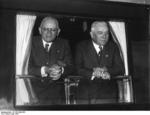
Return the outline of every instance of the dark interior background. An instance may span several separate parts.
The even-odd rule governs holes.
[[[15,50],[16,44],[15,46],[16,38],[16,14],[21,12],[26,13],[36,14],[37,16],[42,17],[41,18],[50,14],[56,14],[60,19],[62,30],[62,35],[72,43],[76,43],[81,40],[82,40],[84,35],[81,29],[81,24],[84,20],[88,20],[89,23],[91,23],[91,20],[99,19],[110,20],[124,20],[127,25],[127,30],[128,52],[130,73],[133,77],[134,95],[136,103],[150,103],[149,89],[150,85],[149,81],[149,45],[150,41],[148,37],[149,11],[149,6],[143,5],[139,5],[123,3],[100,2],[84,1],[85,0],[78,1],[80,0],[70,2],[67,0],[60,1],[56,0],[47,1],[43,0],[43,2],[32,0],[32,2],[21,0],[16,0],[11,3],[11,0],[8,5],[8,0],[6,2],[2,2],[0,6],[0,50],[1,54],[0,59],[0,98],[5,96],[9,102],[12,98],[14,93],[15,93],[13,81],[14,81],[15,69]],[[34,30],[34,34],[37,35],[38,34],[37,30]]]

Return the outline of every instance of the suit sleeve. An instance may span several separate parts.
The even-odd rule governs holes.
[[[83,45],[78,45],[76,51],[76,55],[75,60],[76,70],[77,74],[82,76],[87,79],[90,79],[92,75],[93,71],[94,70],[85,67],[84,64],[84,53],[83,55],[84,52],[82,48],[83,47],[79,47]]]
[[[28,74],[37,76],[38,77],[42,76],[41,75],[41,67],[36,65],[34,59],[36,56],[34,56],[34,48],[32,45],[31,52],[29,59],[28,70]]]
[[[125,72],[123,60],[121,58],[119,48],[116,46],[115,45],[114,51],[112,63],[112,67],[110,67],[109,66],[108,71],[112,77],[114,77],[118,75],[124,75],[124,71]]]

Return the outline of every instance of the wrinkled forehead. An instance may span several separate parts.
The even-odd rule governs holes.
[[[93,30],[96,31],[108,31],[108,26],[106,22],[94,22],[91,27],[92,32]]]
[[[59,28],[58,21],[56,19],[50,18],[46,18],[42,20],[40,27],[43,28]]]

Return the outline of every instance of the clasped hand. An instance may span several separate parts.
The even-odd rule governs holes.
[[[46,67],[45,71],[48,75],[48,77],[51,77],[53,81],[54,80],[58,80],[61,76],[62,72],[62,67],[56,64],[55,64],[50,67]]]
[[[109,79],[110,79],[110,75],[106,67],[101,67],[103,68],[97,67],[95,68],[93,68],[93,76],[97,77],[96,78]]]

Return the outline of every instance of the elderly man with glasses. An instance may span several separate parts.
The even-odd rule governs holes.
[[[71,54],[70,47],[67,41],[63,39],[58,37],[60,30],[58,20],[53,17],[47,17],[43,19],[39,28],[39,32],[41,36],[35,37],[33,37],[32,42],[31,54],[30,57],[29,62],[29,66],[28,70],[30,75],[33,75],[37,77],[37,79],[32,79],[31,83],[32,83],[35,93],[39,100],[39,104],[43,105],[56,104],[63,104],[65,101],[65,94],[63,83],[63,78],[67,75],[71,73],[73,68],[72,63],[72,58]]]

